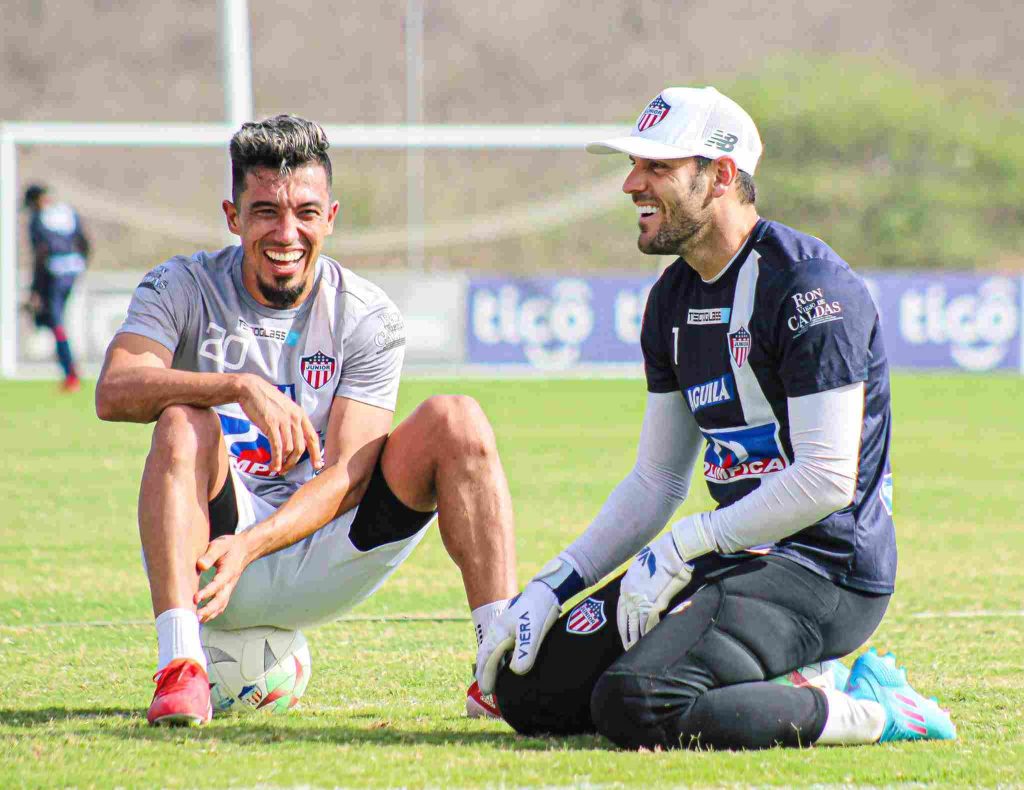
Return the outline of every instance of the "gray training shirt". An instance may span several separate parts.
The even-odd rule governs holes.
[[[274,309],[255,302],[241,280],[242,249],[235,245],[213,253],[199,252],[190,257],[175,257],[148,272],[136,290],[119,333],[132,333],[152,339],[173,352],[172,368],[185,371],[256,374],[274,385],[303,408],[323,442],[334,397],[343,397],[390,410],[395,408],[406,339],[402,315],[382,290],[324,255],[317,260],[314,287],[309,297],[295,309]],[[230,459],[248,489],[277,507],[313,475],[308,453],[283,479],[269,471],[270,441],[250,422],[238,404],[216,406]]]

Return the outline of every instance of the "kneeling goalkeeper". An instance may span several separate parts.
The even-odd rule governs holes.
[[[949,715],[911,688],[891,656],[861,656],[843,688],[792,687],[767,682],[805,665],[846,655],[865,643],[881,621],[893,591],[896,556],[889,457],[891,424],[889,372],[876,309],[860,277],[823,241],[757,216],[753,175],[763,146],[748,113],[714,89],[669,88],[648,104],[630,136],[590,144],[591,153],[627,153],[633,166],[622,187],[638,208],[641,252],[680,255],[654,286],[647,302],[641,338],[648,392],[635,468],[611,494],[590,527],[539,574],[492,624],[478,652],[477,675],[483,693],[494,692],[503,717],[521,733],[599,732],[623,747],[761,748],[776,745],[853,744],[902,739],[956,738]],[[685,498],[695,463],[702,453],[703,475],[718,508],[683,518],[650,544]],[[641,550],[626,572],[560,617],[561,605]]]

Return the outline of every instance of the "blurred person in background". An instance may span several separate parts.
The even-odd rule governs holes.
[[[56,356],[64,375],[61,389],[67,392],[75,392],[81,387],[69,340],[64,324],[65,307],[77,277],[84,271],[90,251],[90,245],[77,212],[69,204],[53,201],[46,186],[34,184],[28,187],[24,196],[24,204],[30,213],[29,230],[34,260],[33,273],[29,303],[37,327],[48,327],[54,334],[56,345]]]
[[[636,205],[642,253],[678,255],[650,291],[640,336],[648,390],[635,467],[610,495],[589,528],[541,571],[493,622],[478,652],[477,677],[483,694],[494,692],[502,716],[521,734],[598,732],[625,748],[756,748],[956,738],[949,714],[913,689],[891,655],[864,652],[847,674],[835,660],[861,647],[881,622],[894,589],[897,563],[890,464],[891,409],[888,365],[876,308],[861,278],[822,240],[758,216],[753,175],[763,149],[754,121],[738,104],[711,88],[666,88],[640,115],[631,135],[587,145],[588,152],[628,154],[633,166],[622,187]],[[717,508],[684,517],[659,534],[686,496],[697,463]],[[628,569],[560,616],[561,606],[611,573],[639,550]],[[811,686],[800,682],[802,667],[834,661],[832,682]]]

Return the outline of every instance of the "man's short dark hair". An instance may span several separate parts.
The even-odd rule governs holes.
[[[40,184],[31,184],[26,190],[24,195],[23,202],[25,207],[31,208],[35,206],[40,198],[47,192],[47,188]]]
[[[295,168],[312,163],[321,165],[325,171],[329,190],[332,182],[332,167],[328,154],[329,142],[323,129],[319,124],[294,115],[283,114],[258,122],[245,123],[232,137],[229,148],[232,168],[232,199],[236,204],[245,187],[245,180],[248,173],[256,168],[269,168],[278,170],[283,176]]]
[[[740,204],[754,204],[756,201],[756,187],[753,176],[741,170],[737,170],[737,187]],[[697,174],[703,173],[711,164],[714,160],[706,157],[696,156],[696,168]]]

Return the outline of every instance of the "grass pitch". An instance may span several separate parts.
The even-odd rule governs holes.
[[[895,497],[900,556],[898,592],[872,644],[891,649],[908,665],[914,686],[951,707],[960,742],[739,753],[626,753],[597,737],[522,739],[501,723],[464,719],[463,704],[475,648],[470,626],[467,615],[459,578],[434,532],[386,586],[346,621],[308,630],[314,673],[302,708],[287,715],[219,718],[203,729],[150,729],[143,718],[151,695],[155,643],[135,524],[137,488],[150,428],[99,423],[92,411],[91,392],[58,398],[52,384],[0,382],[0,443],[7,451],[0,512],[0,787],[15,786],[514,786],[824,785],[930,783],[956,786],[1024,783],[1024,571],[1024,433],[1020,421],[1020,378],[901,374],[895,380]],[[524,581],[580,531],[631,465],[645,393],[642,381],[533,381],[503,382],[420,380],[403,384],[400,415],[432,393],[458,391],[477,396],[494,423],[516,505],[520,579]],[[710,506],[703,484],[698,482],[682,513]],[[443,618],[438,621],[400,621],[400,614]]]

